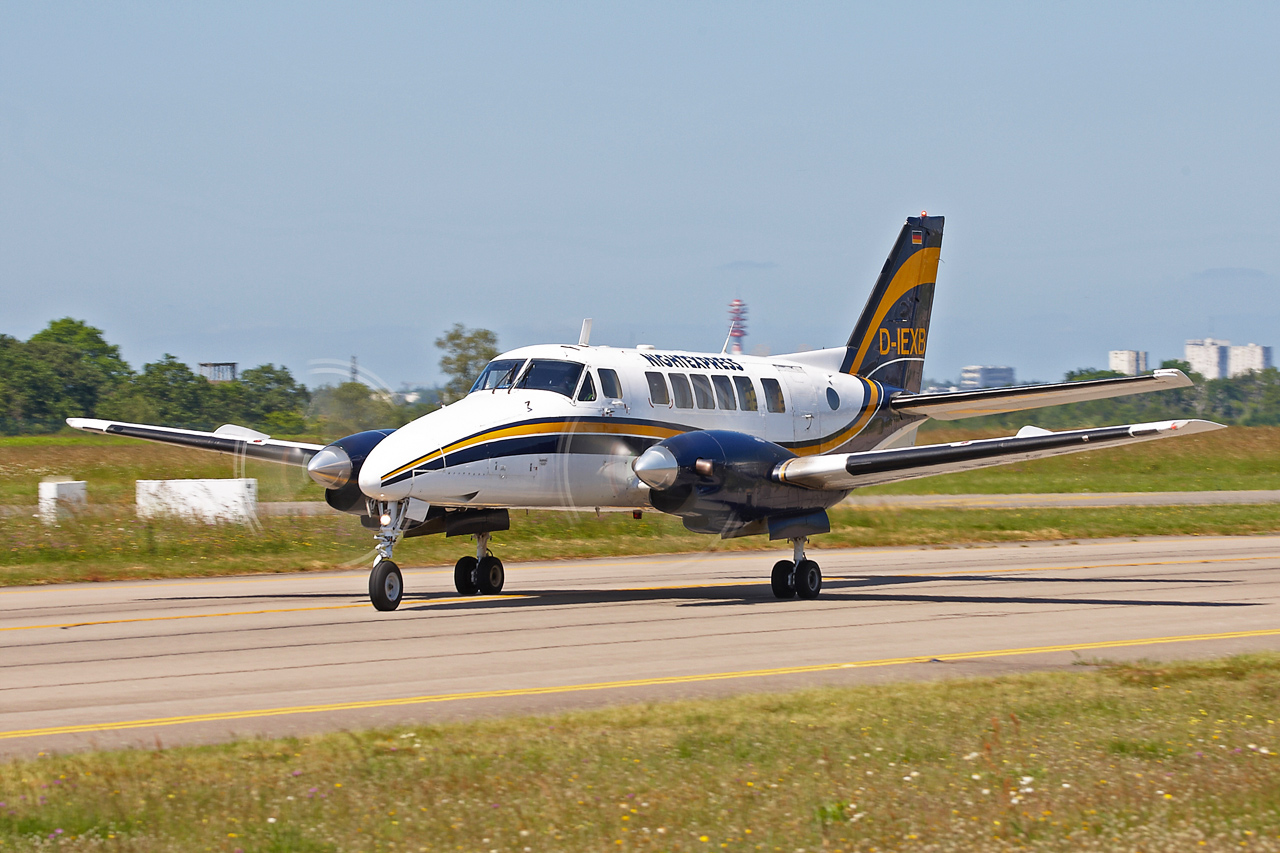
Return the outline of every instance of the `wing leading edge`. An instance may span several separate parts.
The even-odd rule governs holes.
[[[67,418],[68,425],[76,429],[102,434],[115,435],[238,455],[249,458],[305,467],[309,461],[324,445],[279,440],[249,429],[233,425],[225,425],[212,432],[84,418]]]
[[[1220,423],[1192,419],[1052,432],[1025,426],[1016,436],[944,444],[797,458],[780,463],[772,474],[775,481],[819,490],[843,490],[935,475],[969,470],[1181,435],[1201,433],[1224,428]]]
[[[1037,408],[1191,386],[1192,382],[1182,371],[1175,369],[1159,369],[1148,375],[1040,385],[1023,386],[934,394],[897,395],[890,403],[893,409],[904,414],[925,415],[938,420],[951,420]]]

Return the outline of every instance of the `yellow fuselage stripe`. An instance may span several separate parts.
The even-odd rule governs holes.
[[[434,460],[449,453],[457,452],[481,443],[507,438],[568,432],[574,434],[635,435],[648,437],[665,438],[680,434],[680,430],[655,425],[633,424],[585,423],[578,421],[566,420],[552,423],[528,424],[496,429],[457,442],[423,456],[384,475],[383,480],[396,476],[414,467]]]
[[[943,653],[849,662],[588,683],[414,696],[410,697],[223,712],[112,722],[48,727],[0,732],[0,739],[36,737],[239,720],[268,717],[409,706],[457,701],[528,697],[605,690],[661,686],[752,678],[783,676],[931,662],[947,662],[1152,645],[1279,636],[1280,628],[1259,630],[1142,638],[953,653]]]

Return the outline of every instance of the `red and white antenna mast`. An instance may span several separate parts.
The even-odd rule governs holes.
[[[736,298],[729,304],[730,326],[729,336],[731,340],[730,352],[738,354],[743,353],[742,340],[746,334],[746,324],[747,308],[746,303]]]

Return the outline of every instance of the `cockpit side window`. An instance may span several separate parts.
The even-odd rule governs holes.
[[[601,368],[599,372],[601,388],[604,397],[612,399],[619,399],[623,396],[621,383],[617,373],[613,369]]]
[[[595,401],[597,397],[594,383],[591,372],[587,370],[581,388],[577,396],[577,400],[587,402]]]
[[[519,369],[524,363],[524,359],[498,359],[489,363],[473,385],[470,392],[510,388],[519,374]]]
[[[520,379],[516,387],[524,389],[553,391],[571,398],[585,365],[580,363],[549,359],[533,359],[530,366]]]

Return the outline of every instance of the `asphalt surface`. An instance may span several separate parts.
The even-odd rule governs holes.
[[[776,601],[765,579],[776,555],[756,552],[509,565],[504,595],[462,598],[453,591],[451,570],[406,570],[407,600],[396,613],[378,613],[367,604],[364,572],[94,584],[0,589],[0,755],[24,755],[85,748],[208,742],[249,735],[285,735],[405,722],[575,708],[600,704],[781,689],[810,685],[947,677],[1071,666],[1078,661],[1207,656],[1280,647],[1280,536],[1124,540],[944,549],[909,548],[811,551],[827,578],[817,601]]]

